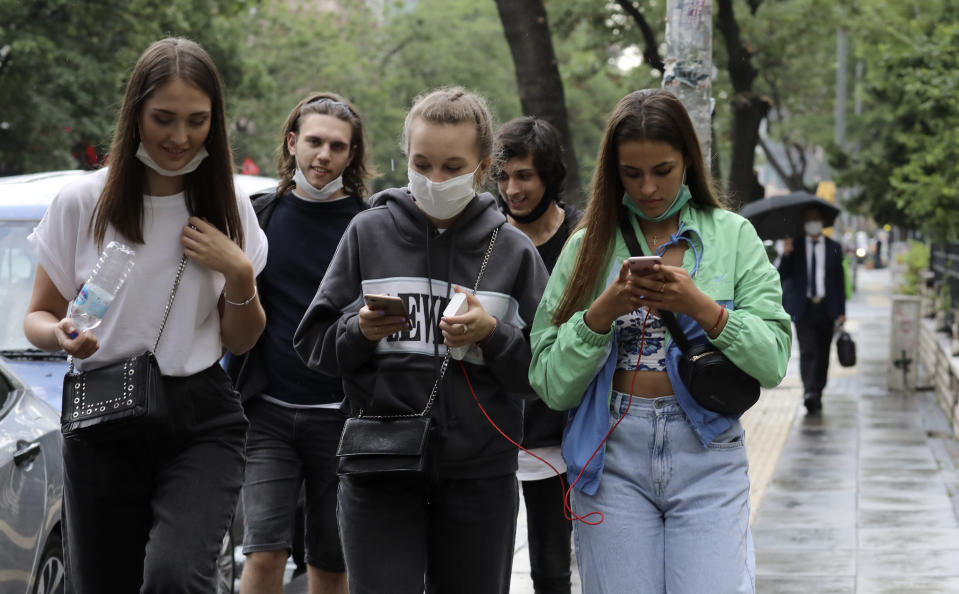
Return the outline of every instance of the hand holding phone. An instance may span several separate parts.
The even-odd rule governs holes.
[[[658,264],[662,265],[662,258],[659,256],[635,256],[629,258],[627,260],[630,273],[637,276],[645,276],[651,274],[655,265]]]
[[[368,308],[372,310],[380,310],[385,312],[385,315],[400,317],[404,319],[407,328],[412,327],[412,322],[405,302],[398,297],[388,295],[368,294],[364,294],[364,300]]]

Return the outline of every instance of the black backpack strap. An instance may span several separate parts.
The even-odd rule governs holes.
[[[621,206],[619,221],[620,229],[621,233],[631,255],[638,256],[645,255],[639,242],[634,230],[629,220],[629,215],[626,209]],[[690,344],[685,334],[680,327],[673,312],[665,310],[660,310],[659,314],[670,333],[673,339],[684,353],[689,350]]]

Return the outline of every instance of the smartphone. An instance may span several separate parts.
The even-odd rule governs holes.
[[[370,294],[364,294],[364,300],[367,306],[372,310],[384,310],[386,315],[403,317],[411,328],[412,325],[406,303],[398,297],[388,295]]]
[[[639,276],[644,276],[652,273],[654,265],[658,264],[662,264],[662,260],[660,256],[637,256],[628,258],[628,266],[631,274]]]

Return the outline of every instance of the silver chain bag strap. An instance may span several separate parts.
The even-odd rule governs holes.
[[[186,256],[181,256],[171,293],[165,307],[157,337],[151,350],[90,371],[78,372],[74,370],[73,359],[69,356],[69,372],[64,376],[61,415],[61,431],[65,438],[80,437],[91,439],[116,439],[141,434],[158,429],[166,418],[166,402],[164,398],[162,378],[155,354],[169,316],[182,275],[187,263]]]
[[[338,462],[337,471],[339,475],[366,479],[387,478],[405,475],[427,476],[434,470],[431,442],[434,431],[434,422],[431,412],[437,396],[440,384],[447,370],[451,356],[448,350],[425,407],[421,412],[391,415],[364,415],[362,408],[356,417],[348,418],[342,431],[337,451]],[[475,296],[486,269],[500,228],[496,227],[493,232],[472,292]]]

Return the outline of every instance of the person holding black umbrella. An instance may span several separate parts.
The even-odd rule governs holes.
[[[803,210],[804,236],[784,241],[784,252],[779,268],[783,291],[783,305],[795,324],[800,352],[800,370],[804,391],[804,404],[809,414],[819,413],[822,407],[821,398],[826,383],[832,337],[835,327],[845,322],[845,286],[842,249],[839,243],[823,235],[823,213],[819,206],[811,205]]]

